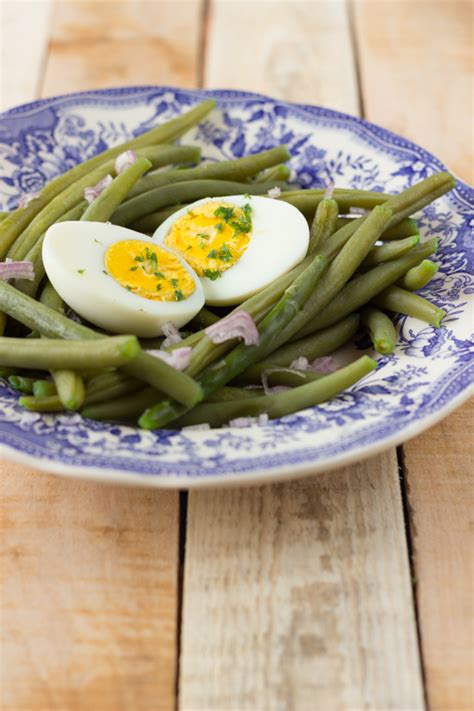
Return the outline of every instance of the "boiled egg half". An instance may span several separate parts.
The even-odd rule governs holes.
[[[206,304],[219,306],[239,304],[287,272],[305,257],[309,242],[309,229],[305,217],[297,208],[285,202],[268,197],[244,195],[235,195],[219,198],[207,198],[199,200],[173,214],[159,226],[153,237],[160,244],[178,253],[192,268],[199,277],[204,291]]]
[[[204,293],[200,280],[181,255],[153,239],[129,229],[106,223],[65,221],[55,224],[48,229],[43,246],[43,261],[47,276],[63,300],[82,317],[97,326],[115,333],[128,333],[143,337],[160,336],[164,324],[170,320],[179,328],[191,320],[204,305]]]

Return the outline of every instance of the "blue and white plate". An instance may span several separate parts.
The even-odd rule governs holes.
[[[311,473],[353,462],[411,438],[447,415],[467,398],[473,371],[472,352],[472,230],[474,223],[474,191],[460,181],[455,189],[418,215],[423,237],[434,236],[440,239],[439,273],[423,292],[448,313],[440,330],[410,318],[398,318],[399,342],[393,357],[380,357],[378,369],[338,398],[314,408],[252,428],[181,432],[170,430],[149,433],[135,428],[89,421],[76,414],[49,415],[30,413],[18,406],[16,393],[4,383],[0,385],[0,440],[4,456],[62,475],[149,486],[190,487],[274,481]],[[440,161],[421,148],[400,137],[360,119],[318,107],[285,103],[255,94],[231,91],[189,91],[167,87],[140,87],[74,94],[21,106],[4,114],[0,121],[0,208],[13,210],[20,195],[40,189],[46,181],[91,156],[176,115],[207,96],[217,98],[219,108],[182,141],[201,144],[204,158],[235,158],[283,143],[288,145],[292,155],[291,166],[300,184],[306,187],[325,185],[331,178],[340,187],[347,186],[395,193],[432,173],[444,169]],[[353,347],[360,352],[367,344],[361,341]]]

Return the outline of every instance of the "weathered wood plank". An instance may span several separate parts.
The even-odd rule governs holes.
[[[474,591],[474,548],[472,518],[473,502],[472,466],[474,459],[474,409],[472,401],[434,428],[407,444],[404,448],[416,576],[416,587],[428,700],[433,711],[470,711],[473,705],[474,635],[473,609]]]
[[[362,464],[290,484],[235,491],[189,493],[184,598],[184,612],[181,642],[180,711],[304,709],[419,709],[424,707],[396,457],[393,451]],[[257,2],[218,2],[211,3],[205,71],[206,85],[245,87],[293,100],[325,103],[356,114],[359,108],[345,3]]]
[[[166,84],[190,87],[196,85],[201,17],[201,0],[172,0],[156,2],[149,0],[137,2],[106,2],[59,2],[54,7],[50,53],[46,66],[42,94],[48,95],[68,92],[72,90],[95,89],[114,86]]]
[[[1,708],[5,711],[62,711],[66,709],[112,711],[136,711],[172,710],[174,706],[177,580],[178,506],[176,493],[107,486],[52,477],[13,464],[3,463],[1,483],[1,593],[2,617]]]
[[[36,98],[48,44],[48,36],[51,6],[51,0],[11,0],[7,2],[0,2],[0,110],[3,111],[16,105]]]
[[[473,570],[469,563],[469,552],[472,560],[472,518],[469,506],[472,502],[472,434],[474,421],[472,407],[467,405],[422,436],[411,441],[404,447],[419,619],[428,702],[433,711],[462,711],[472,708],[474,689],[472,684],[473,656]],[[385,4],[359,1],[354,7],[365,103],[369,119],[377,121],[418,141],[444,160],[452,171],[464,179],[472,182],[472,117],[470,112],[462,109],[472,92],[472,3],[455,0],[447,2],[390,3],[390,13]]]

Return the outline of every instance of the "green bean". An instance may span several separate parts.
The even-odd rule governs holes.
[[[135,336],[113,336],[104,337],[92,342],[80,341],[73,342],[69,341],[45,339],[29,339],[0,337],[0,364],[31,369],[79,369],[116,367],[125,364],[136,357],[141,351],[138,341]]]
[[[130,198],[154,189],[175,183],[205,179],[222,180],[240,182],[251,176],[256,175],[261,169],[273,166],[278,163],[289,159],[290,155],[286,146],[281,145],[266,151],[241,158],[225,161],[209,162],[190,169],[179,169],[150,174],[143,178],[131,191]]]
[[[264,357],[273,350],[273,341],[278,334],[299,312],[327,268],[327,260],[323,257],[317,256],[286,290],[281,298],[259,325],[259,344],[254,346],[247,346],[241,343],[217,363],[202,374],[200,380],[203,396],[206,397],[231,381],[240,373],[244,371],[248,366]],[[171,400],[158,403],[143,414],[139,421],[140,426],[150,430],[161,426],[183,413],[184,408]]]
[[[362,191],[335,189],[332,197],[337,201],[340,213],[343,214],[349,211],[351,207],[357,207],[367,209],[371,209],[378,205],[384,204],[392,196],[381,193],[370,193]],[[278,199],[283,200],[298,208],[306,217],[312,217],[324,196],[324,191],[319,191],[312,193],[308,190],[304,191],[284,191]]]
[[[188,204],[180,204],[171,206],[144,216],[141,218],[133,222],[129,226],[130,228],[143,233],[149,233],[153,234],[158,227],[169,217],[179,210],[189,205]]]
[[[338,216],[338,203],[332,198],[323,198],[317,208],[311,225],[310,234],[310,240],[308,250],[308,254],[312,255],[317,253],[322,244],[336,231]]]
[[[315,314],[308,321],[304,328],[299,331],[298,338],[302,337],[321,329],[330,326],[375,298],[379,293],[394,283],[409,269],[437,250],[437,240],[433,239],[414,248],[410,252],[396,260],[382,264],[365,273],[359,275],[350,280],[325,308],[322,312]]]
[[[0,378],[7,378],[11,375],[16,374],[16,370],[11,368],[1,367],[0,368]]]
[[[299,357],[305,357],[310,361],[330,354],[346,343],[357,331],[360,319],[357,314],[351,314],[337,323],[308,337],[293,341],[282,346],[270,354],[267,359],[251,366],[237,377],[237,383],[252,383],[259,382],[263,371],[273,367],[287,367]]]
[[[136,150],[152,144],[170,142],[184,134],[187,130],[201,121],[216,105],[215,100],[206,100],[180,116],[150,130],[137,137],[122,144],[109,149],[80,164],[46,184],[38,197],[23,208],[19,208],[11,213],[6,219],[1,222],[0,233],[0,259],[3,259],[5,255],[16,239],[37,215],[44,208],[57,196],[71,186],[77,183],[85,176],[109,159],[114,159],[122,152],[129,149]]]
[[[227,402],[237,400],[252,399],[260,395],[253,390],[235,387],[224,386],[215,392],[210,394],[206,399],[206,402]]]
[[[83,379],[80,374],[72,370],[61,368],[59,369],[53,369],[50,371],[55,384],[58,396],[66,409],[77,410],[82,406],[84,400],[85,390]],[[48,280],[40,296],[40,302],[57,312],[64,315],[64,302],[60,296]]]
[[[14,388],[19,391],[30,395],[33,391],[33,385],[35,381],[35,378],[25,377],[26,376],[11,375],[8,379],[9,384]]]
[[[7,315],[2,312],[0,312],[0,335],[1,337],[4,333],[6,327],[7,321]]]
[[[145,388],[133,394],[129,394],[115,399],[88,405],[83,409],[81,414],[86,418],[98,420],[120,420],[124,419],[128,420],[136,418],[145,409],[155,403],[160,394],[155,390],[151,388]]]
[[[29,396],[19,397],[19,404],[29,411],[42,412],[61,412],[65,409],[63,404],[57,395],[52,395],[43,397]]]
[[[93,388],[89,382],[86,389],[85,403],[88,405],[107,400],[111,400],[126,394],[135,392],[143,388],[143,384],[135,378],[124,376],[118,372],[116,376],[122,376],[115,381],[98,388],[97,383]],[[155,397],[157,397],[156,390]]]
[[[422,320],[436,327],[440,327],[441,321],[447,312],[437,307],[422,297],[416,294],[396,286],[390,286],[375,297],[372,301],[381,308],[396,312]]]
[[[55,383],[49,380],[38,379],[34,381],[32,391],[34,396],[42,398],[57,395],[57,391]]]
[[[269,386],[275,386],[298,387],[304,384],[318,380],[326,374],[315,371],[305,371],[298,369],[290,369],[271,363],[271,356],[262,364],[256,364],[248,369],[233,381],[236,384],[248,384],[261,385],[264,376]],[[205,400],[210,402],[210,397]],[[252,390],[248,392],[256,392]]]
[[[376,369],[378,363],[367,356],[363,356],[356,361],[332,373],[310,383],[287,391],[256,398],[237,401],[214,403],[203,403],[185,415],[179,418],[175,425],[179,427],[188,426],[205,422],[213,426],[221,425],[239,417],[255,417],[262,414],[266,414],[271,418],[282,417],[307,408],[313,407],[336,396]]]
[[[278,181],[285,181],[289,180],[291,173],[290,167],[284,164],[280,164],[269,168],[260,172],[254,179],[255,182],[270,182],[275,180]]]
[[[419,235],[419,228],[416,220],[410,218],[406,218],[398,224],[388,229],[382,234],[381,239],[382,241],[386,242],[394,240],[398,240],[417,235]]]
[[[102,336],[89,328],[73,321],[61,314],[56,313],[46,306],[25,295],[6,282],[0,281],[0,309],[27,327],[44,335],[49,338],[62,338],[75,340],[88,339],[98,339]],[[180,372],[170,366],[160,359],[142,352],[134,361],[123,368],[127,373],[148,383],[187,405],[191,406],[201,399],[202,395],[200,386],[189,375]]]
[[[395,327],[389,317],[384,313],[377,309],[368,307],[362,311],[361,320],[362,325],[366,327],[368,331],[375,350],[379,353],[385,355],[393,353],[394,348],[397,336]]]
[[[107,222],[111,217],[113,213],[124,200],[141,176],[145,174],[151,167],[151,162],[145,158],[139,158],[121,173],[115,177],[111,184],[105,188],[101,194],[87,207],[81,218],[82,221],[86,221]]]
[[[361,265],[361,271],[366,271],[379,264],[387,262],[402,256],[408,252],[420,242],[420,238],[417,234],[400,240],[395,240],[379,246],[374,246]]]
[[[8,256],[16,260],[22,260],[28,252],[47,229],[56,222],[68,211],[83,201],[85,189],[93,186],[107,175],[115,172],[115,159],[110,159],[89,173],[87,173],[52,199],[31,222],[16,241],[8,252]],[[166,161],[177,149],[173,147],[158,146],[141,149],[138,153],[139,157],[143,157],[149,159],[153,165],[161,164],[164,155]],[[0,227],[0,232],[3,224]]]
[[[431,279],[438,273],[439,266],[431,260],[426,259],[416,266],[411,268],[397,283],[398,286],[409,291],[418,291],[428,284]]]
[[[142,216],[168,206],[183,202],[189,203],[197,199],[247,193],[257,195],[266,193],[276,184],[262,183],[251,184],[219,180],[201,179],[162,186],[136,196],[119,207],[113,215],[112,222],[119,225],[127,226]],[[285,184],[276,185],[282,188]]]
[[[211,311],[204,306],[199,313],[193,318],[189,324],[193,328],[204,329],[217,322],[221,319]]]
[[[4,220],[5,219],[9,216],[10,213],[8,212],[3,211],[1,212],[0,213],[0,221]]]

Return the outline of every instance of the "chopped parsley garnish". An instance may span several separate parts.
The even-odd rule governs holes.
[[[213,281],[214,281],[220,277],[221,277],[221,272],[218,270],[205,269],[203,272],[204,276],[208,278]]]
[[[161,282],[160,284],[159,282],[156,286],[156,290],[159,291],[161,290],[162,286]]]
[[[132,291],[133,289],[130,285],[126,285],[126,289],[129,291]]]
[[[210,235],[206,233],[199,232],[198,234],[197,232],[197,236],[203,239],[209,239]]]
[[[133,266],[135,267],[131,267],[130,270],[131,271],[136,271],[138,268],[138,266]]]
[[[232,217],[234,217],[234,208],[232,207],[227,207],[223,205],[221,205],[213,212],[214,216],[223,218],[225,222],[229,222]]]
[[[216,249],[211,249],[207,256],[207,257],[211,259],[215,259],[218,257],[218,253]]]
[[[186,251],[190,251],[192,249],[192,245],[188,245],[186,249]]]
[[[102,242],[101,242],[95,238],[94,237],[94,242],[98,244],[102,244]]]
[[[156,266],[157,262],[157,257],[155,252],[152,252],[150,256],[150,260],[152,263],[152,265]]]
[[[181,301],[185,298],[181,290],[177,289],[176,288],[174,294],[177,301]]]
[[[221,233],[224,227],[222,223],[220,222],[218,223],[216,223],[215,227],[217,231],[217,232]]]
[[[144,260],[144,258],[140,255],[138,255],[133,259],[138,262],[143,262]]]
[[[229,248],[226,244],[223,244],[219,250],[218,255],[218,257],[221,261],[228,262],[232,260],[232,254]]]
[[[234,236],[235,236],[241,233],[249,233],[252,229],[252,207],[247,202],[242,208],[243,215],[237,220],[233,221],[230,223],[234,230]]]
[[[109,275],[107,271],[106,270],[102,270],[102,273],[106,275]]]
[[[83,274],[84,274],[86,270],[84,269],[78,269],[77,272],[82,275]]]
[[[165,277],[165,275],[159,271],[154,272],[154,274],[155,278],[164,279]]]
[[[206,243],[203,241],[201,241],[199,245],[200,249],[205,249],[206,247]]]
[[[178,279],[174,278],[171,278],[170,281],[171,284],[175,289],[178,285]]]

